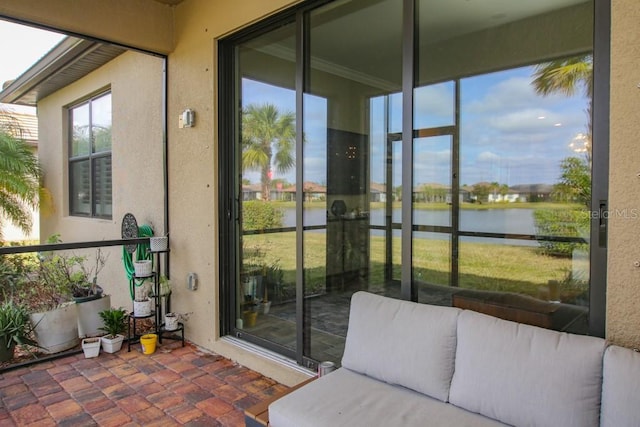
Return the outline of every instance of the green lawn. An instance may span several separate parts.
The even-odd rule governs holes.
[[[549,280],[563,280],[572,267],[571,259],[541,255],[535,247],[512,246],[501,244],[477,243],[462,242],[460,246],[459,261],[459,279],[461,287],[488,290],[517,292],[537,297],[543,292]],[[244,249],[260,247],[261,259],[251,261],[268,265],[279,264],[284,273],[284,283],[295,284],[296,259],[295,232],[244,236]],[[449,285],[450,267],[450,243],[442,240],[414,239],[414,279],[436,284]],[[326,234],[307,232],[304,237],[305,279],[308,288],[321,287],[325,284],[326,268]],[[383,282],[385,253],[384,237],[373,236],[370,241],[370,254],[369,283],[378,284]],[[393,244],[393,252],[394,276],[399,277],[402,260],[400,259],[401,245],[400,238],[395,238]],[[578,288],[569,290],[574,294],[585,289]]]
[[[477,204],[479,203],[465,203],[460,204],[460,209],[466,210],[512,209],[569,209],[582,206],[577,204],[558,203],[550,202],[520,202],[512,203],[502,202]],[[413,207],[417,210],[442,210],[451,209],[451,205],[444,203],[424,203],[414,203]],[[325,201],[313,201],[304,203],[304,209],[327,209],[327,205]],[[295,208],[297,204],[293,201],[273,201],[274,205],[283,208]],[[370,209],[382,209],[386,207],[386,203],[380,202],[373,202],[369,204]],[[401,208],[401,202],[392,202],[392,208]]]

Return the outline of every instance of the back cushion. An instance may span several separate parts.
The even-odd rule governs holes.
[[[453,373],[456,342],[456,321],[460,310],[455,308],[435,306],[404,301],[358,291],[352,296],[348,330],[342,363],[344,367],[388,383],[404,386],[442,401],[447,401],[451,379]]]
[[[640,425],[640,353],[624,348],[616,346],[609,346],[604,355],[601,421],[601,427],[617,427],[636,426]]]
[[[454,374],[451,385],[450,402],[460,407],[512,425],[523,426],[574,426],[579,427],[598,426],[599,417],[603,354],[606,342],[599,338],[561,333],[536,327],[503,320],[471,311],[464,311],[458,318],[458,340]]]

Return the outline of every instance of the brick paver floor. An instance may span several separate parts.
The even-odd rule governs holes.
[[[276,393],[284,391],[287,387],[220,356],[202,350],[188,343],[183,347],[177,342],[160,347],[153,355],[143,355],[137,346],[127,353],[126,345],[116,354],[101,353],[97,358],[85,359],[83,353],[0,373],[0,426],[170,426],[174,425],[203,426],[244,426],[243,409]]]

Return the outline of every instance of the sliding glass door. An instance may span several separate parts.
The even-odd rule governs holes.
[[[591,270],[605,260],[591,248],[592,188],[602,189],[606,183],[592,183],[591,170],[594,160],[591,126],[594,1],[558,0],[544,4],[489,1],[457,8],[442,0],[356,0],[306,3],[226,39],[220,44],[220,204],[225,214],[221,220],[222,332],[286,355],[309,367],[322,360],[340,361],[346,337],[351,294],[360,290],[427,303],[467,308],[544,327],[589,334],[600,327],[590,322],[590,308],[604,304],[604,294],[593,293]],[[571,81],[557,81],[558,69],[582,71]]]

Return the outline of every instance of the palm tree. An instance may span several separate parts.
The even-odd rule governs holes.
[[[535,71],[533,75],[534,79],[532,83],[537,93],[545,96],[556,93],[564,94],[567,96],[572,96],[581,88],[588,100],[587,112],[587,117],[586,136],[585,140],[586,146],[585,154],[588,162],[591,166],[591,124],[593,89],[593,60],[591,54],[585,54],[569,58],[561,59],[539,64],[535,67]]]
[[[41,170],[36,156],[24,141],[19,137],[22,133],[16,120],[6,112],[0,110],[0,214],[26,233],[31,232],[31,209],[36,209],[39,205],[40,198],[50,200],[48,192],[40,186]],[[0,241],[2,237],[0,228]]]
[[[294,150],[296,137],[295,132],[295,115],[291,112],[280,112],[275,105],[267,103],[260,105],[251,104],[243,111],[242,132],[242,170],[259,170],[261,174],[262,198],[266,201],[270,200],[271,181],[273,177],[272,167],[275,167],[277,171],[282,173],[292,168],[295,164]]]

